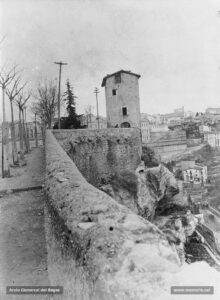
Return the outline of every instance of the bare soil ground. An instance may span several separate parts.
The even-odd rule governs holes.
[[[44,225],[44,192],[40,189],[16,193],[3,194],[0,199],[0,285],[0,300],[12,300],[52,299],[51,296],[37,295],[6,295],[6,286],[45,286],[50,285],[47,270],[47,256]],[[44,161],[43,148],[35,148],[27,156],[27,166],[22,168],[16,169],[17,173],[11,178],[1,179],[0,186],[12,188],[15,186],[26,187],[31,184],[39,185],[43,183]],[[10,185],[7,184],[10,179]]]
[[[32,142],[31,144],[32,148],[30,152],[29,153],[25,155],[24,162],[25,160],[26,165],[22,167],[11,167],[10,169],[11,177],[7,178],[4,178],[0,177],[0,192],[2,190],[14,188],[35,186],[39,185],[43,183],[43,178],[44,174],[43,170],[44,162],[44,157],[42,145],[42,141],[40,148],[34,148],[34,143]],[[10,163],[12,163],[12,159],[10,155]]]

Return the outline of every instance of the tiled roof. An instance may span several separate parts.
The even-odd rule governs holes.
[[[131,75],[133,75],[139,78],[141,77],[141,75],[134,73],[133,73],[130,71],[121,70],[114,73],[110,74],[108,74],[103,78],[102,85],[100,86],[104,87],[106,83],[106,80],[111,77],[117,75],[115,74],[125,73]]]

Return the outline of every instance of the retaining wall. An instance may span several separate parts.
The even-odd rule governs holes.
[[[194,138],[196,139],[190,138],[192,139],[187,139],[187,146],[190,147],[196,146],[201,144],[202,142],[202,138]]]
[[[119,204],[109,196],[88,183],[79,171],[74,163],[61,147],[51,132],[47,130],[46,137],[46,167],[45,190],[46,194],[45,217],[48,258],[48,271],[51,285],[64,286],[64,293],[62,297],[58,295],[53,299],[75,300],[128,299],[159,299],[163,296],[168,300],[170,296],[170,285],[167,280],[175,276],[179,270],[177,254],[169,244],[160,230],[154,225],[135,214],[127,208]]]
[[[96,186],[108,182],[112,175],[126,169],[135,170],[140,162],[141,150],[141,145],[140,130],[133,128],[110,128],[112,129],[89,130],[85,129],[79,130],[54,130],[53,133],[60,144],[76,165],[85,178],[91,183]]]

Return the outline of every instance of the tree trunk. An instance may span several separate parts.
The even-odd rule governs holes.
[[[24,157],[24,134],[23,130],[22,121],[21,112],[22,112],[20,108],[19,109],[19,132],[20,148],[20,158],[23,159]]]
[[[12,100],[10,100],[11,116],[11,131],[12,147],[12,154],[13,164],[17,164],[18,162],[18,156],[16,140],[15,132],[14,119],[13,105]]]
[[[38,135],[37,131],[36,118],[36,113],[35,116],[35,146],[38,147]]]
[[[6,112],[5,114],[5,87],[3,84],[2,89],[2,97],[3,105],[2,103],[3,109],[3,115],[2,132],[2,178],[9,176],[10,176],[9,158],[8,155],[9,155],[9,151],[7,151],[8,147],[7,142],[8,142],[7,135],[7,127],[5,119]]]
[[[22,109],[22,116],[23,130],[23,134],[25,145],[26,151],[24,152],[28,153],[28,148],[27,141],[26,130],[24,118],[24,112]]]
[[[10,169],[9,165],[10,167],[9,158],[8,156],[9,152],[9,124],[7,121],[5,124],[5,138],[4,136],[5,142],[4,140],[5,144],[5,149],[6,151],[4,152],[8,153],[5,155],[6,160],[6,164],[7,168],[5,172],[5,177],[10,177]]]
[[[29,141],[30,136],[29,129],[27,123],[26,124],[26,133],[27,145],[28,153],[30,150],[30,139]]]
[[[41,125],[42,138],[43,146],[45,146],[45,122],[42,122]]]

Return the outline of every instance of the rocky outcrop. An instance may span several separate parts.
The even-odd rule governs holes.
[[[145,168],[143,163],[138,166],[135,172],[128,171],[124,171],[116,175],[112,180],[111,185],[103,186],[100,189],[104,191],[110,195],[118,202],[126,206],[143,217],[151,221],[154,219],[156,209],[162,199],[165,199],[165,205],[169,206],[169,202],[172,198],[175,195],[179,192],[179,188],[176,180],[174,176],[165,166],[161,165],[157,167],[151,168]]]
[[[47,197],[45,211],[45,221],[48,256],[48,271],[51,285],[57,285],[65,287],[62,299],[70,300],[75,299],[107,300],[120,299],[150,299],[159,298],[161,294],[170,293],[166,289],[166,279],[168,272],[173,278],[180,268],[180,263],[176,250],[168,242],[163,232],[147,220],[134,213],[125,206],[118,203],[105,193],[97,189],[86,181],[77,168],[57,142],[51,132],[47,132],[46,143],[46,175],[45,190]],[[131,185],[130,192],[135,192],[135,186]],[[162,285],[158,286],[157,281],[159,275]]]
[[[175,247],[169,244],[163,232],[156,226],[133,212],[87,182],[75,165],[57,142],[51,132],[47,132],[46,143],[46,175],[45,190],[47,197],[45,205],[45,221],[48,256],[48,271],[51,285],[63,286],[64,292],[61,300],[79,300],[83,299],[96,300],[136,299],[141,300],[147,299],[152,300],[172,300],[176,297],[170,294],[170,287],[176,285],[217,285],[220,279],[217,272],[204,263],[197,263],[190,265],[185,265],[181,268]],[[138,193],[137,185],[130,185],[129,193]],[[134,182],[138,182],[136,173]],[[124,189],[128,181],[124,180]],[[112,192],[110,186],[108,192]],[[58,294],[55,298],[60,299]]]
[[[170,244],[174,246],[179,256],[181,263],[185,262],[184,244],[186,240],[185,228],[183,227],[181,219],[177,218],[176,220],[172,219],[172,216],[168,213],[164,219],[164,222],[161,223],[161,219],[155,219],[155,212],[170,212],[171,208],[176,211],[186,208],[176,204],[173,197],[179,193],[179,186],[173,174],[163,165],[159,165],[158,167],[146,168],[142,162],[135,171],[137,172],[131,172],[127,171],[116,175],[111,184],[101,188],[120,203],[128,207],[133,211],[151,222],[156,222],[158,227],[162,230]]]

